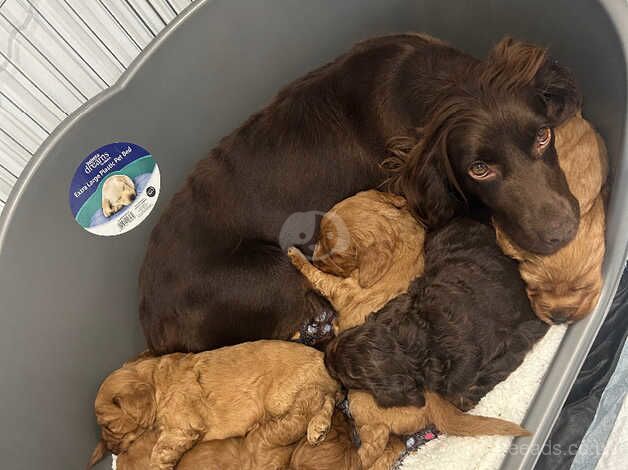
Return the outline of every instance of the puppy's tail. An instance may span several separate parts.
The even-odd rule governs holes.
[[[105,442],[101,439],[94,450],[87,465],[86,470],[90,470],[92,467],[102,460],[107,452],[107,448]]]
[[[496,418],[473,415],[463,412],[437,394],[432,392],[426,391],[425,396],[427,416],[428,421],[434,424],[438,430],[450,435],[463,436],[496,435],[527,436],[531,434],[518,424]]]

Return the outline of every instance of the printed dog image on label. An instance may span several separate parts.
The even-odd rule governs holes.
[[[74,175],[69,191],[69,204],[75,219],[86,230],[97,235],[112,236],[126,232],[136,227],[150,214],[158,199],[160,187],[160,176],[159,169],[152,156],[146,149],[132,143],[119,142],[106,145],[94,151],[81,162]]]

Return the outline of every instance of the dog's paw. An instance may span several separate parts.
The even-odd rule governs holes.
[[[291,261],[294,266],[298,269],[300,269],[308,263],[308,261],[304,254],[296,247],[291,247],[287,249],[287,254]]]
[[[331,425],[330,420],[326,417],[320,416],[316,416],[308,423],[307,434],[307,438],[309,443],[314,446],[320,444],[326,437],[330,429]]]

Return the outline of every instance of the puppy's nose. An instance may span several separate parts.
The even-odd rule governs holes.
[[[130,196],[130,200],[133,201],[136,199],[136,194],[131,194]]]
[[[576,312],[576,308],[564,308],[560,309],[557,309],[550,312],[549,316],[551,320],[554,324],[562,324],[568,322],[571,318],[572,315]]]

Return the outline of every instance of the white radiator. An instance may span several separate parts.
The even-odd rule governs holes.
[[[159,31],[193,0],[0,0],[0,212],[3,207],[14,184],[24,167],[42,142],[61,121],[84,102],[115,82],[128,65]]]

